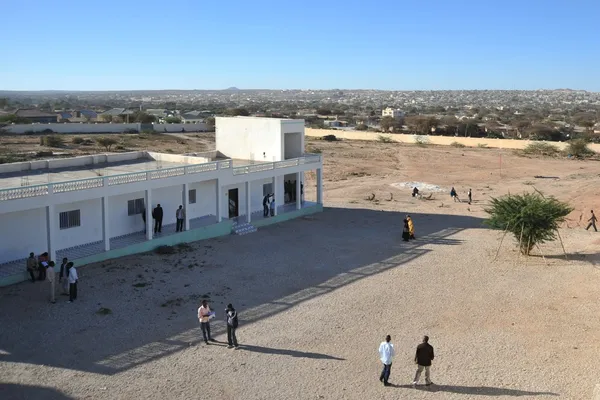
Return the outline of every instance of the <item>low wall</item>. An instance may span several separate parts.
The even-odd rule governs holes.
[[[483,146],[491,148],[514,149],[523,149],[532,143],[536,143],[538,141],[507,139],[473,138],[467,137],[436,136],[420,136],[427,138],[428,143],[435,145],[450,145],[455,142],[460,143],[468,147],[474,147]],[[388,137],[395,142],[414,144],[418,135],[402,134],[387,134],[375,132],[356,131],[334,130],[305,128],[305,135],[311,137],[322,137],[328,135],[335,135],[337,138],[351,140],[378,141],[380,136]],[[566,147],[567,142],[546,142],[557,147],[562,150]],[[596,152],[600,152],[600,144],[593,143],[588,145],[590,149]]]
[[[47,124],[21,124],[9,125],[1,129],[11,134],[23,134],[27,132],[40,133],[48,129],[52,130],[55,133],[67,134],[86,133],[122,133],[129,130],[135,130],[139,132],[142,130],[142,124],[138,123],[51,123]],[[153,124],[154,131],[161,133],[167,132],[174,133],[185,131],[186,132],[191,132],[208,131],[208,127],[205,123],[187,124]]]
[[[323,205],[319,204],[316,205],[289,212],[283,213],[273,217],[266,218],[250,222],[257,228],[266,226],[278,223],[297,218],[308,215],[314,214],[323,211]]]
[[[82,156],[62,159],[63,158],[25,162],[9,163],[0,165],[0,173],[12,173],[16,172],[43,169],[54,169],[74,167],[82,167],[86,165],[109,163],[113,163],[137,159],[146,157],[146,152],[141,151],[139,152],[132,152],[109,154],[102,154],[86,156]]]

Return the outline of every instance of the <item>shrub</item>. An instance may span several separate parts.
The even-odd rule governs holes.
[[[572,156],[578,158],[583,158],[590,157],[596,153],[589,148],[586,141],[582,139],[577,139],[575,140],[568,141],[568,145],[564,152],[569,156]]]
[[[393,143],[394,141],[393,139],[388,136],[380,135],[378,137],[378,141],[382,143]]]
[[[103,146],[106,150],[107,151],[111,151],[111,147],[117,143],[117,140],[113,138],[107,137],[102,137],[95,139],[98,144],[98,145]]]
[[[53,147],[62,147],[64,146],[64,142],[62,137],[57,135],[51,135],[49,136],[41,136],[40,139],[40,145],[44,146]]]
[[[487,144],[483,143],[478,143],[477,146],[479,148],[487,148]]]
[[[454,141],[454,142],[451,143],[452,148],[453,147],[460,148],[464,148],[467,146],[459,142]]]
[[[430,141],[428,137],[423,135],[416,135],[414,139],[416,145],[424,147],[430,144]]]
[[[519,243],[521,253],[528,256],[532,248],[537,244],[556,239],[556,233],[559,225],[573,209],[568,204],[551,197],[547,198],[538,193],[526,193],[522,195],[509,195],[498,198],[492,198],[490,206],[484,210],[491,216],[486,222],[489,227],[505,230],[513,234],[515,238]]]
[[[52,134],[55,132],[51,129],[45,129],[40,133],[45,134]]]
[[[555,146],[551,144],[542,142],[535,142],[531,143],[524,148],[523,151],[524,154],[533,155],[551,156],[555,156],[559,154],[559,149]]]
[[[80,144],[84,143],[84,138],[79,137],[75,137],[70,141],[74,144],[80,145]]]
[[[127,129],[123,131],[123,133],[130,134],[138,134],[139,132],[138,130],[134,129]]]
[[[174,254],[176,253],[176,249],[172,246],[165,245],[161,245],[156,248],[155,251],[157,254],[166,255]]]
[[[329,141],[336,141],[338,140],[336,136],[334,135],[326,135],[322,137],[322,140]]]
[[[355,127],[355,130],[360,131],[364,131],[368,130],[368,126],[365,124],[360,124]]]

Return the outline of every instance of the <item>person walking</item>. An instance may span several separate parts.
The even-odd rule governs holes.
[[[185,210],[183,208],[181,204],[178,209],[176,211],[176,221],[177,219],[176,226],[176,232],[182,232],[184,227],[185,214]]]
[[[212,313],[207,300],[203,300],[198,310],[198,319],[199,319],[203,336],[204,342],[208,345],[210,341],[214,341],[211,336],[210,327],[210,318],[215,314]]]
[[[472,201],[472,191],[473,190],[469,189],[468,194],[468,204],[470,205]]]
[[[67,258],[65,257],[62,261],[59,272],[59,283],[61,283],[62,289],[62,294],[64,295],[68,295],[69,293],[68,270],[68,265],[69,263]]]
[[[388,381],[390,376],[392,364],[392,360],[395,354],[394,347],[391,341],[391,336],[387,335],[384,342],[380,343],[379,350],[380,359],[383,365],[383,368],[379,378],[380,382],[383,382],[384,386],[390,386]]]
[[[264,196],[262,204],[263,206],[263,215],[264,217],[268,217],[269,213],[269,204],[270,194],[268,194]]]
[[[414,230],[414,224],[411,217],[408,214],[406,218],[408,222],[409,235],[409,239],[415,239]]]
[[[225,311],[227,327],[227,332],[228,348],[233,348],[237,349],[239,347],[238,344],[236,334],[236,330],[238,326],[238,318],[237,313],[232,304],[230,302],[227,306]]]
[[[38,267],[38,261],[33,252],[29,253],[29,257],[26,262],[26,268],[29,275],[32,283],[35,283],[35,279],[34,272]]]
[[[412,383],[413,387],[417,385],[421,374],[424,369],[425,371],[425,375],[426,385],[429,386],[433,384],[430,378],[430,368],[432,364],[434,357],[434,350],[432,346],[428,343],[429,339],[428,335],[423,337],[423,342],[417,346],[415,358],[415,362],[418,366],[414,379]]]
[[[595,215],[593,210],[591,210],[591,216],[588,220],[589,223],[585,230],[589,230],[590,227],[593,227],[596,232],[598,231],[596,226],[597,218]]]
[[[71,266],[68,269],[69,292],[69,303],[72,303],[77,297],[78,274],[72,262],[70,262],[67,264]]]
[[[154,208],[152,215],[155,221],[154,229],[154,233],[160,233],[162,228],[163,214],[163,210],[160,204],[157,204],[157,207]]]
[[[55,262],[53,261],[49,261],[46,273],[47,280],[50,284],[50,301],[53,305],[56,301],[55,300]]]

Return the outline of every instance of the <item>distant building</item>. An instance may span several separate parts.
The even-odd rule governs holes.
[[[14,113],[17,117],[25,119],[32,123],[55,123],[59,120],[57,114],[44,112],[33,109],[19,109]]]
[[[205,118],[208,116],[205,112],[201,111],[191,111],[181,115],[182,124],[183,123],[188,124],[192,124],[203,123]]]
[[[394,109],[390,107],[388,107],[383,110],[382,111],[382,117],[390,116],[391,117],[395,119],[399,120],[404,118],[405,114],[404,112],[398,109]]]
[[[105,121],[109,119],[108,117],[112,118],[115,117],[120,117],[126,122],[128,122],[129,116],[134,113],[133,112],[124,108],[115,108],[108,110],[98,115],[98,119],[102,121]]]
[[[343,121],[335,120],[326,120],[323,122],[325,126],[330,127],[343,127],[347,125],[347,122]]]
[[[63,111],[57,113],[58,118],[58,122],[71,122],[75,123],[90,122],[96,122],[98,114],[94,111],[88,110],[79,110],[77,111]]]

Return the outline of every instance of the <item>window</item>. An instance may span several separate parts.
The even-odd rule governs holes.
[[[74,210],[70,211],[62,212],[59,215],[60,230],[67,229],[81,226],[80,215],[80,210]]]
[[[130,216],[140,214],[144,212],[144,201],[143,197],[138,199],[130,200],[128,202],[128,215]]]
[[[273,184],[271,183],[267,183],[269,184],[263,184],[263,196],[265,196],[269,194],[273,193]]]
[[[196,189],[190,189],[188,192],[188,203],[191,204],[195,204],[196,202]]]

